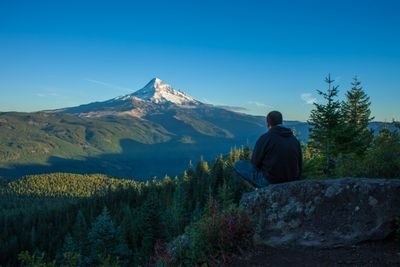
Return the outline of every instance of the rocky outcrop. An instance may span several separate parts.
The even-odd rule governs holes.
[[[363,241],[370,240],[383,239],[394,231],[396,218],[400,217],[400,179],[376,179],[342,178],[343,179],[319,180],[306,180],[288,183],[272,185],[246,194],[241,198],[241,204],[255,223],[256,231],[254,238],[256,243],[277,246],[305,246],[330,247],[351,245]]]

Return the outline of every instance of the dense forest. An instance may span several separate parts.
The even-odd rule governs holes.
[[[191,265],[203,262],[218,262],[222,255],[227,259],[231,254],[250,245],[252,229],[249,219],[236,205],[246,187],[241,184],[239,179],[227,179],[233,176],[232,163],[236,160],[249,158],[249,148],[233,149],[227,157],[218,156],[211,165],[201,159],[196,166],[189,166],[186,172],[180,177],[171,178],[167,176],[160,180],[155,179],[147,182],[135,182],[131,180],[114,179],[100,175],[55,174],[31,176],[15,181],[4,183],[1,188],[0,213],[0,260],[2,264],[14,266],[20,263],[25,266],[143,266],[163,262],[170,264],[179,263]]]
[[[28,176],[18,180],[9,180],[5,177],[0,179],[0,266],[190,266],[206,264],[213,266],[229,263],[232,255],[251,248],[254,229],[250,219],[238,204],[243,193],[252,189],[233,172],[233,163],[240,159],[250,159],[251,151],[247,145],[240,148],[234,148],[226,155],[218,155],[212,163],[201,159],[194,165],[190,164],[182,175],[174,177],[154,178],[145,182],[114,178],[99,174],[83,175],[62,173]],[[326,101],[316,104],[310,116],[310,141],[303,145],[304,167],[301,179],[344,177],[400,178],[400,124],[392,121],[397,130],[382,129],[380,133],[373,133],[366,127],[372,119],[369,108],[370,102],[356,77],[351,88],[346,94],[346,101],[338,101],[338,88],[328,76],[326,80],[328,87],[326,91],[318,91]]]

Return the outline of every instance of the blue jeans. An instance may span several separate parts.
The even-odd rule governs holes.
[[[241,177],[247,181],[253,186],[257,188],[265,187],[269,185],[270,184],[268,180],[259,169],[258,171],[254,166],[251,161],[245,160],[239,160],[234,163],[234,169]]]

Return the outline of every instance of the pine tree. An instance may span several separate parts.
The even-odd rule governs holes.
[[[241,152],[240,155],[240,159],[243,160],[250,160],[251,156],[251,150],[248,144],[247,144],[243,146],[240,152]]]
[[[368,128],[368,123],[372,120],[370,108],[371,103],[369,98],[362,88],[361,83],[355,75],[352,83],[352,87],[346,94],[346,100],[342,104],[343,120],[345,125],[341,152],[348,153],[355,153],[360,155],[364,154],[371,142],[373,137],[372,132]]]
[[[136,248],[136,244],[137,240],[135,230],[133,217],[132,212],[129,206],[125,205],[122,210],[122,220],[120,228],[120,234],[122,239],[126,242],[128,246],[132,248]]]
[[[207,180],[208,182],[209,172],[209,166],[207,161],[205,161],[201,156],[201,158],[196,167],[195,172],[194,179],[192,179],[194,188],[193,189],[193,198],[194,202],[192,203],[204,203],[204,201],[207,195],[208,189]]]
[[[87,237],[88,229],[87,225],[86,220],[81,210],[79,210],[76,216],[75,222],[73,226],[72,233],[72,238],[74,239],[78,249],[78,252],[83,255],[87,255],[88,254]]]
[[[182,233],[188,221],[188,217],[187,204],[188,197],[187,193],[185,189],[185,186],[183,178],[182,178],[178,180],[176,189],[173,195],[173,198],[171,210],[172,219],[174,232],[174,236]]]
[[[108,209],[104,206],[102,213],[97,217],[95,221],[92,225],[91,229],[88,235],[91,252],[90,262],[95,264],[102,260],[114,255],[116,246],[118,244],[117,231],[114,223],[109,213]]]
[[[142,258],[143,264],[148,264],[149,259],[153,252],[154,246],[158,238],[160,238],[162,230],[160,226],[160,203],[159,196],[157,192],[155,186],[149,191],[146,199],[141,208],[141,220],[140,222],[142,234],[141,249],[140,253]]]
[[[326,104],[322,104],[314,103],[315,109],[311,111],[309,122],[311,126],[310,131],[310,142],[313,147],[323,154],[325,161],[325,172],[329,175],[334,167],[334,160],[338,153],[337,141],[342,125],[342,116],[340,108],[340,103],[337,99],[338,93],[338,86],[333,85],[334,81],[330,78],[330,73],[325,80],[328,86],[326,93],[317,89],[318,94],[325,98]]]
[[[30,234],[30,244],[33,249],[37,248],[36,247],[37,235],[35,226],[32,226]]]
[[[232,164],[236,161],[240,159],[241,157],[241,153],[239,149],[235,146],[233,149],[232,147],[228,155],[228,162]]]
[[[225,183],[219,188],[218,195],[218,199],[220,203],[222,208],[228,208],[234,204],[234,193],[227,183]]]
[[[218,155],[211,167],[210,177],[210,181],[208,182],[209,186],[209,190],[212,194],[213,196],[217,196],[218,189],[224,182],[224,168],[225,163],[223,159],[222,155]]]
[[[78,266],[78,265],[81,260],[81,256],[79,252],[79,249],[76,243],[76,242],[70,234],[71,233],[68,233],[65,238],[63,247],[61,253],[61,255],[59,255],[60,260],[59,261],[59,265],[63,267],[69,267]]]

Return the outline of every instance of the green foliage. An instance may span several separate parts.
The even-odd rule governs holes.
[[[113,260],[114,263],[117,260],[116,249],[118,243],[118,235],[116,227],[109,213],[108,208],[104,207],[102,212],[95,220],[88,234],[88,241],[90,249],[90,253],[89,260],[90,264],[97,265],[103,261],[107,260],[108,261]]]
[[[370,108],[371,103],[369,98],[363,90],[360,81],[355,77],[352,84],[352,88],[346,93],[346,100],[340,104],[338,100],[336,99],[338,95],[337,86],[333,86],[333,81],[329,76],[325,79],[328,84],[328,88],[327,92],[317,92],[325,98],[327,104],[319,104],[315,103],[315,109],[311,111],[310,120],[310,141],[308,145],[303,148],[304,153],[303,170],[303,177],[333,177],[337,176],[395,178],[400,176],[400,152],[399,144],[400,142],[399,131],[395,129],[397,123],[393,123],[393,130],[383,128],[378,136],[373,136],[372,132],[368,129],[368,124],[372,120]]]
[[[334,79],[333,81],[329,74],[325,81],[328,86],[327,91],[325,92],[318,90],[317,91],[325,100],[327,104],[322,104],[314,103],[315,109],[311,111],[309,123],[310,123],[310,141],[311,146],[320,152],[326,161],[325,166],[325,172],[329,174],[333,168],[331,161],[338,153],[337,137],[339,132],[341,131],[341,122],[342,116],[340,108],[340,103],[337,99],[338,93],[338,86],[333,85]]]
[[[175,191],[173,195],[172,205],[170,209],[171,227],[172,235],[173,237],[183,232],[184,231],[184,227],[188,224],[189,220],[189,213],[187,204],[188,204],[189,197],[188,193],[185,189],[186,185],[183,177],[178,179]]]
[[[323,172],[325,164],[325,160],[323,156],[318,150],[314,149],[311,145],[307,144],[302,146],[303,161],[302,178],[320,178],[325,176],[325,173]]]
[[[390,131],[387,129],[383,129],[378,136],[375,137],[372,143],[371,147],[367,152],[365,159],[365,166],[367,177],[392,178],[400,178],[400,131]]]
[[[379,134],[373,137],[372,141],[366,151],[362,154],[359,154],[356,148],[354,153],[341,153],[337,156],[334,170],[329,177],[359,177],[382,178],[400,178],[400,130],[389,130],[388,126],[387,128],[383,128]],[[325,176],[321,173],[323,162],[322,158],[318,152],[308,146],[303,149],[304,162],[303,167],[303,174],[304,178],[321,177]],[[392,125],[396,125],[395,121]]]
[[[20,262],[22,267],[55,267],[56,265],[54,261],[48,262],[45,261],[44,257],[44,253],[39,253],[32,255],[27,251],[22,251],[18,256],[18,258]]]
[[[360,177],[364,176],[364,178],[367,174],[367,170],[365,165],[364,158],[359,155],[355,153],[348,153],[346,154],[340,154],[337,159],[335,171],[335,175],[339,177]]]
[[[346,93],[346,101],[343,102],[341,107],[343,119],[343,131],[339,137],[341,139],[339,144],[341,153],[354,153],[358,155],[364,155],[372,140],[373,136],[372,132],[368,128],[368,123],[374,119],[371,115],[370,106],[371,104],[370,99],[363,90],[360,82],[357,77],[354,77],[352,84],[352,88]]]
[[[30,196],[31,195],[53,197],[89,197],[95,195],[103,195],[110,191],[121,190],[125,188],[138,186],[138,183],[132,180],[118,179],[113,178],[100,174],[85,175],[62,173],[50,173],[52,174],[47,174],[28,176],[18,180],[8,183],[4,189],[6,192],[11,193]]]
[[[79,245],[76,243],[80,241],[78,240],[74,240],[70,234],[68,233],[65,238],[64,244],[62,250],[59,261],[59,265],[62,266],[69,267],[78,266],[78,265],[81,261],[81,256],[79,248]]]
[[[233,205],[228,208],[221,210],[219,205],[214,199],[210,197],[206,211],[199,221],[192,225],[188,230],[188,237],[190,241],[184,252],[180,251],[185,257],[184,263],[188,265],[200,265],[205,263],[209,265],[219,265],[228,263],[230,258],[233,254],[238,253],[242,250],[247,249],[252,246],[253,226],[247,214]]]

